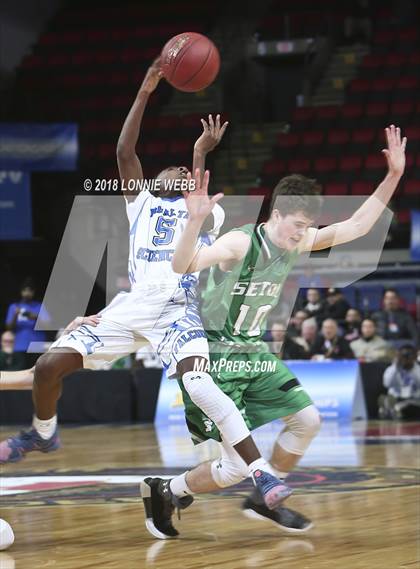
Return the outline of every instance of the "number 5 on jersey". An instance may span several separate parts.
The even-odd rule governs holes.
[[[161,216],[157,220],[155,230],[156,234],[152,240],[153,245],[167,245],[171,243],[174,237],[175,231],[175,227],[177,223],[177,219],[168,219]]]

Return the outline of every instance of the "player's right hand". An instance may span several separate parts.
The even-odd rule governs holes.
[[[143,82],[140,88],[140,91],[146,92],[150,94],[155,90],[160,80],[163,76],[161,68],[160,56],[154,60],[154,61],[148,70],[143,80]]]
[[[198,221],[203,222],[212,211],[216,203],[224,197],[224,193],[219,193],[209,198],[208,191],[208,187],[210,175],[209,170],[206,170],[201,181],[200,170],[201,169],[197,168],[194,175],[195,187],[194,191],[183,192],[184,197],[185,199],[190,221]],[[188,172],[187,177],[189,184],[193,176]]]

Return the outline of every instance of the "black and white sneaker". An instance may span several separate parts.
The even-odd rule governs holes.
[[[254,491],[251,495],[246,498],[242,505],[243,512],[248,518],[257,520],[270,522],[280,529],[288,533],[300,534],[308,531],[313,527],[313,523],[303,515],[291,509],[285,507],[281,507],[271,510],[263,503],[259,495]]]
[[[159,539],[169,539],[177,537],[179,533],[172,524],[172,515],[175,509],[179,510],[184,509],[191,505],[193,501],[193,497],[189,495],[181,498],[174,495],[170,488],[170,480],[158,478],[146,478],[140,485],[140,490],[145,510],[146,519],[145,524],[148,531],[155,537]]]

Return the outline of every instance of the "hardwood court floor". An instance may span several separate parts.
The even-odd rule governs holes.
[[[343,432],[332,433],[331,428],[321,431],[315,448],[290,481],[297,490],[287,505],[303,512],[314,520],[315,526],[309,533],[295,536],[282,534],[275,527],[244,518],[239,505],[250,488],[248,482],[220,494],[200,496],[175,524],[182,534],[178,540],[155,541],[144,528],[143,508],[138,495],[138,480],[145,474],[172,474],[214,454],[215,447],[194,452],[184,432],[162,433],[150,426],[61,428],[63,450],[51,455],[32,454],[19,464],[3,466],[2,471],[0,516],[10,522],[16,534],[15,544],[8,551],[0,552],[0,569],[93,569],[173,569],[242,568],[325,569],[414,569],[420,566],[418,557],[420,501],[418,471],[420,464],[420,425],[395,425],[375,423],[358,425]],[[258,442],[263,449],[272,443],[273,435],[270,431],[257,436]],[[2,429],[1,437],[8,436],[12,431]]]

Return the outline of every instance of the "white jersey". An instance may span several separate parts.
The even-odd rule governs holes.
[[[143,288],[150,285],[152,291],[154,287],[162,290],[162,286],[173,290],[181,284],[188,288],[197,282],[197,275],[179,275],[172,270],[171,262],[175,247],[180,238],[188,218],[188,213],[183,196],[172,198],[156,197],[147,191],[142,191],[133,202],[126,202],[126,207],[130,230],[129,235],[129,250],[128,273],[132,289]],[[210,244],[215,240],[224,221],[224,211],[217,203],[213,211],[214,225],[210,231],[201,235],[198,247]]]

